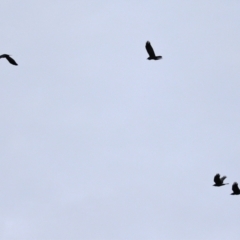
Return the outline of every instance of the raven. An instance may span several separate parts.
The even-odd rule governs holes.
[[[10,63],[13,65],[18,65],[13,58],[9,57],[11,56],[7,54],[2,54],[1,56],[0,54],[0,58],[6,58],[9,62]]]
[[[150,42],[148,40],[146,43],[146,47],[145,45],[147,51],[149,55],[150,56],[146,59],[150,60],[154,59],[152,60],[158,60],[162,58],[162,56],[156,56]]]
[[[214,180],[215,184],[212,186],[215,186],[219,187],[225,185],[230,183],[224,183],[223,184],[224,180],[228,177],[224,176],[220,178],[220,174],[216,174],[214,178]]]
[[[240,195],[240,190],[238,186],[238,183],[236,182],[234,182],[232,186],[232,190],[234,192],[230,194],[232,195]]]

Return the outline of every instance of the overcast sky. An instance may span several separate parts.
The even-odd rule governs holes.
[[[0,5],[1,53],[11,54],[19,65],[14,67],[4,59],[0,59],[0,214],[0,240],[201,240],[240,240],[240,196],[231,196],[231,186],[234,181],[240,182],[240,1],[212,0],[192,1],[165,0],[131,1],[31,0],[16,1],[2,0]],[[148,61],[145,46],[146,41],[150,41],[157,55],[162,55],[164,59],[157,61]],[[226,175],[229,185],[219,188],[212,187],[215,173]]]

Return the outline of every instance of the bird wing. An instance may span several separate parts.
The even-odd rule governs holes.
[[[236,183],[235,181],[232,186],[232,190],[235,194],[236,193],[240,191],[238,185],[237,181]]]
[[[14,65],[18,65],[15,61],[14,59],[9,56],[6,56],[6,58],[9,62],[10,63]]]
[[[1,56],[0,54],[0,58],[5,58],[6,56],[6,54],[2,54]]]
[[[153,49],[149,41],[147,41],[146,44],[146,49],[150,57],[155,57],[155,54]]]
[[[214,178],[214,182],[217,184],[221,183],[220,182],[220,174],[216,174]]]
[[[222,182],[228,177],[224,176],[219,179],[222,181]]]

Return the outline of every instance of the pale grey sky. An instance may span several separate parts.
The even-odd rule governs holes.
[[[10,53],[20,66],[12,66],[4,59],[0,60],[1,147],[0,152],[0,240],[191,240],[240,240],[240,196],[231,196],[231,185],[235,181],[240,182],[240,75],[239,65],[240,47],[240,2],[223,0],[181,1],[174,0],[122,1],[96,1],[58,0],[18,1],[2,0],[0,9],[1,49],[0,54]],[[164,57],[159,61],[148,61],[144,43],[149,40],[152,44],[156,53]],[[228,175],[226,181],[231,184],[218,189],[213,187],[213,176],[217,173]]]

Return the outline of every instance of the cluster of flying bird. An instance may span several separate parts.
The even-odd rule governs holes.
[[[156,56],[154,51],[149,41],[146,42],[146,46],[145,46],[147,51],[149,55],[148,60],[158,60],[162,58],[162,56]],[[0,54],[0,58],[6,58],[9,62],[10,63],[13,65],[18,65],[14,59],[9,56],[11,55],[6,54],[2,54],[1,56]]]
[[[162,56],[156,56],[154,51],[152,47],[150,42],[148,41],[147,41],[145,46],[147,51],[149,55],[148,60],[157,60],[162,59]],[[220,177],[220,174],[216,174],[214,178],[214,180],[215,184],[213,186],[219,187],[222,186],[229,184],[230,183],[224,183],[224,181],[226,178],[226,176]],[[232,186],[232,190],[234,192],[230,194],[232,195],[240,195],[240,190],[237,182],[234,182]],[[5,58],[13,65],[18,65],[14,59],[9,56],[11,55],[5,54],[1,55],[0,54],[0,58]]]
[[[214,180],[215,184],[213,186],[219,187],[222,186],[229,184],[230,183],[224,183],[224,181],[226,178],[226,176],[220,177],[220,174],[216,174],[214,178]],[[234,192],[230,194],[232,195],[240,195],[240,190],[238,186],[238,183],[236,182],[234,182],[232,186],[232,190]]]

